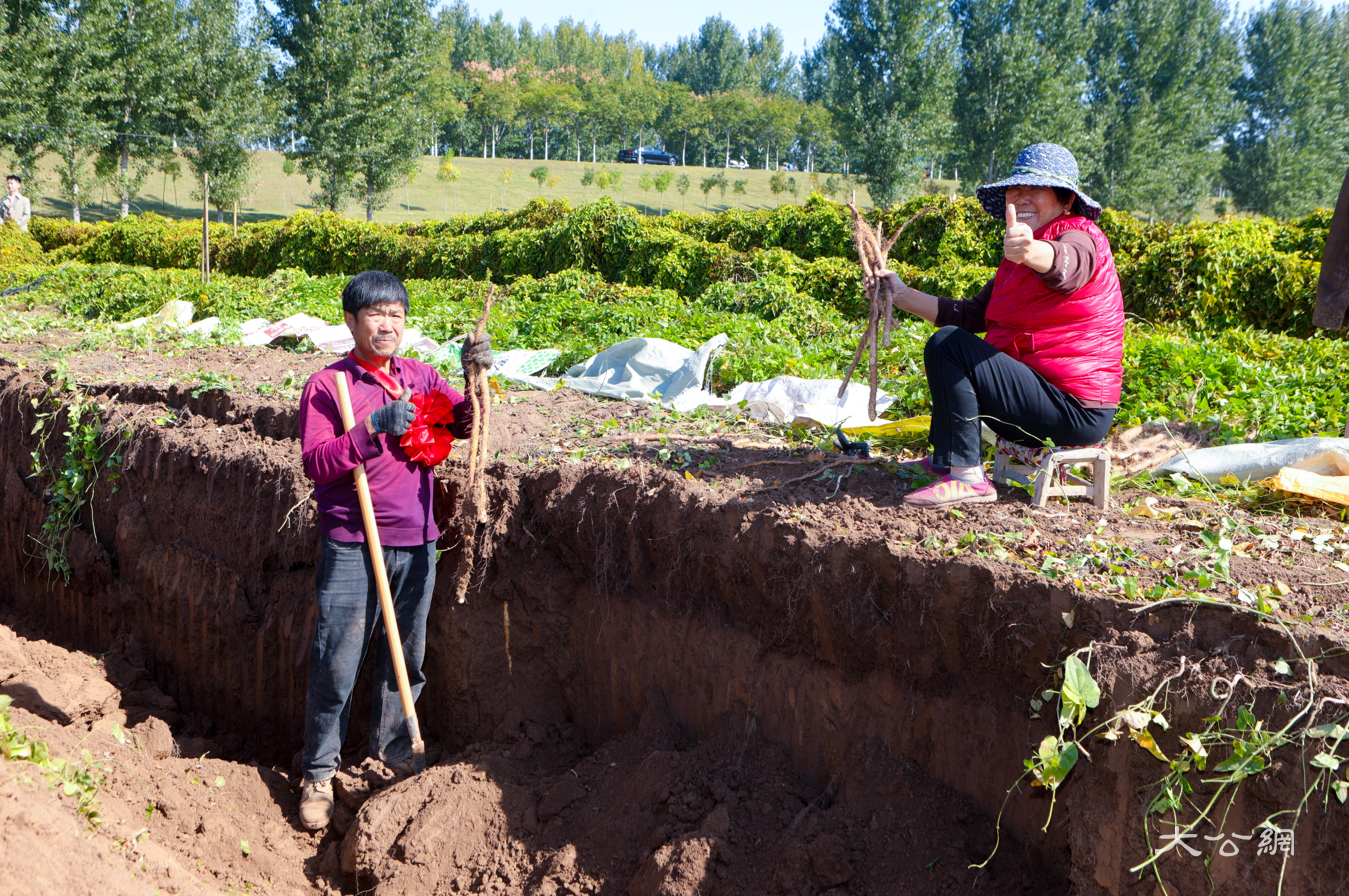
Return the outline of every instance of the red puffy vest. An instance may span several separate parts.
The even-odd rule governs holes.
[[[1121,288],[1107,238],[1095,224],[1082,216],[1060,216],[1033,234],[1036,239],[1049,241],[1068,230],[1080,230],[1090,235],[1096,247],[1096,266],[1092,279],[1080,289],[1067,295],[1049,288],[1032,268],[1003,259],[998,268],[985,316],[987,342],[1037,371],[1056,387],[1080,400],[1117,406],[1121,394],[1124,317]]]

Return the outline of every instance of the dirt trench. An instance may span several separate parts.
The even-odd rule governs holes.
[[[988,560],[944,557],[916,546],[930,523],[859,498],[734,497],[655,464],[527,463],[543,421],[571,398],[531,395],[500,417],[489,472],[492,523],[479,533],[466,603],[452,600],[459,561],[456,466],[441,468],[435,507],[444,529],[420,717],[442,760],[431,772],[372,794],[359,765],[345,770],[346,829],[316,841],[307,874],[315,886],[351,892],[668,893],[947,893],[1155,893],[1159,879],[1127,870],[1147,855],[1143,791],[1161,775],[1155,759],[1127,739],[1095,746],[1060,792],[1047,832],[1048,798],[1027,788],[1006,802],[999,855],[986,870],[969,869],[993,848],[993,819],[1051,722],[1033,717],[1028,703],[1048,682],[1047,668],[1073,649],[1093,642],[1104,706],[1126,707],[1186,663],[1167,709],[1173,733],[1195,730],[1214,709],[1213,683],[1244,675],[1273,719],[1282,708],[1262,669],[1292,653],[1285,632],[1240,616],[1179,606],[1140,612],[1107,597],[1082,594]],[[106,427],[126,431],[120,479],[100,484],[83,525],[70,535],[70,582],[52,576],[34,556],[46,503],[30,473],[43,381],[15,367],[0,370],[0,609],[16,629],[95,654],[130,649],[164,699],[157,712],[181,742],[287,769],[300,743],[317,537],[290,404],[140,383],[95,385]],[[1346,811],[1332,801],[1301,815],[1283,892],[1334,893],[1344,890]],[[1158,867],[1171,892],[1273,893],[1282,864],[1250,843],[1238,857],[1192,858],[1175,849]],[[1242,791],[1222,830],[1241,832],[1300,797],[1302,767],[1294,751]],[[1293,630],[1315,667],[1320,693],[1345,694],[1349,671],[1337,637],[1305,627]],[[365,710],[358,702],[348,745],[358,763]]]

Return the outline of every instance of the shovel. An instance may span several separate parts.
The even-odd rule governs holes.
[[[401,702],[411,740],[414,769],[418,773],[425,769],[425,745],[421,736],[412,696],[397,622],[364,465],[356,466],[353,473],[364,523],[365,533],[373,568]],[[334,377],[344,429],[349,432],[355,426],[350,398],[347,374],[343,371],[336,371]]]

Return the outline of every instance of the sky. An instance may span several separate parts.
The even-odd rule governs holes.
[[[806,51],[815,47],[823,36],[825,21],[832,0],[782,0],[761,6],[756,3],[726,3],[722,0],[684,0],[674,3],[644,2],[628,0],[591,0],[583,5],[564,7],[550,0],[470,0],[469,5],[485,18],[500,9],[508,21],[515,25],[524,17],[535,26],[552,25],[565,15],[589,25],[598,24],[605,34],[634,31],[640,41],[658,46],[674,43],[678,37],[694,34],[707,18],[720,15],[735,25],[742,35],[771,23],[782,31],[787,51],[799,57]],[[1236,12],[1246,13],[1265,5],[1269,0],[1234,0]],[[1330,8],[1333,0],[1315,0],[1323,8]]]

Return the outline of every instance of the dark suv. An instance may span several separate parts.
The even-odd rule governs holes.
[[[677,156],[653,147],[642,147],[640,150],[642,162],[646,164],[667,165],[673,166],[679,164]],[[621,163],[637,163],[639,150],[635,148],[621,150],[618,154],[617,161]]]

